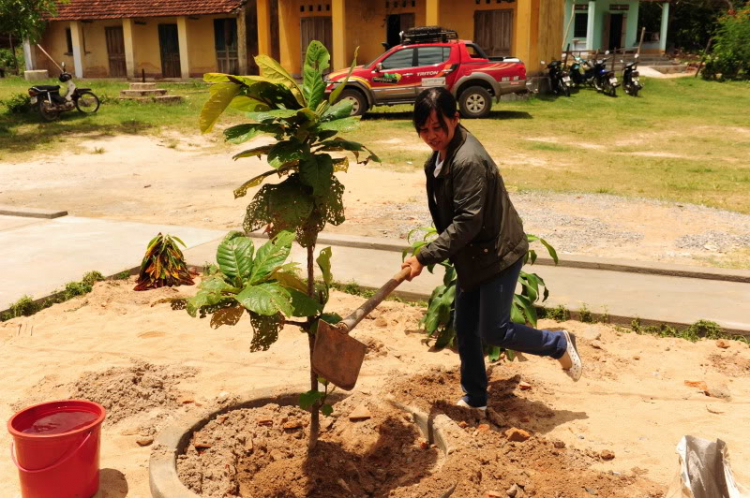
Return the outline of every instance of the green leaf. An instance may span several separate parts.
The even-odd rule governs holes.
[[[250,86],[261,81],[268,81],[264,78],[259,76],[254,76],[250,75],[246,76],[240,76],[221,73],[204,73],[204,82],[215,83],[230,82]]]
[[[533,304],[528,297],[522,295],[516,294],[514,297],[514,301],[523,313],[525,320],[533,326],[536,326],[537,320],[537,315],[536,310]],[[519,323],[524,323],[522,322],[516,322]]]
[[[326,197],[330,190],[332,182],[333,168],[333,163],[330,155],[324,154],[312,156],[312,160],[304,161],[299,163],[300,177],[304,184],[312,187],[314,196],[322,197]]]
[[[207,133],[211,131],[214,125],[229,104],[240,93],[240,86],[234,83],[215,83],[210,88],[210,96],[204,105],[201,112],[199,122],[200,129],[202,133]]]
[[[273,271],[270,277],[289,290],[293,289],[303,293],[307,293],[307,285],[296,273],[282,270],[282,267],[277,267],[276,271]]]
[[[258,122],[271,121],[282,119],[286,119],[294,117],[297,115],[297,110],[291,109],[277,109],[261,112],[256,112],[248,113],[247,117],[254,120]]]
[[[554,261],[556,265],[560,262],[559,261],[556,251],[547,241],[543,239],[539,239],[539,241],[543,244]]]
[[[279,142],[272,146],[272,147],[268,154],[268,163],[273,167],[277,169],[293,161],[299,161],[309,154],[309,152],[303,144],[296,140],[292,139]]]
[[[488,359],[491,363],[492,362],[498,361],[501,355],[502,351],[501,347],[495,346],[491,346],[489,349],[488,355]]]
[[[356,47],[353,60],[347,75],[344,79],[331,93],[329,97],[329,103],[334,104],[345,87],[348,82],[353,71],[356,65],[356,63],[359,47]]]
[[[330,107],[322,116],[322,121],[327,121],[341,119],[345,118],[350,116],[353,107],[353,103],[349,100],[345,100],[337,103]]]
[[[330,55],[324,45],[316,40],[312,40],[308,46],[303,71],[303,94],[309,108],[315,109],[323,98],[325,93],[326,83],[321,74],[329,67]]]
[[[333,411],[333,407],[329,404],[326,404],[322,405],[320,410],[321,412],[324,416],[328,416],[332,415]]]
[[[351,116],[346,118],[324,122],[319,125],[319,129],[324,131],[327,130],[334,130],[338,132],[349,132],[357,130],[359,128],[360,120],[361,116]]]
[[[314,391],[312,390],[301,394],[300,393],[299,404],[300,407],[305,410],[309,410],[316,402],[324,397],[325,393],[318,391]]]
[[[217,292],[200,290],[194,297],[188,299],[186,303],[186,310],[191,317],[196,317],[198,310],[206,306],[213,306],[232,299]]]
[[[348,157],[337,158],[333,159],[333,169],[334,173],[337,172],[347,172],[350,164]]]
[[[320,303],[299,290],[293,289],[288,289],[292,300],[293,316],[298,317],[310,317],[318,315],[320,312],[322,307]]]
[[[281,265],[289,255],[291,251],[291,246],[295,236],[294,232],[283,231],[274,239],[266,243],[258,249],[253,265],[250,277],[250,282],[255,283],[260,281],[271,274],[277,266]]]
[[[251,112],[264,111],[269,109],[269,106],[265,103],[256,99],[241,94],[237,96],[230,102],[229,107],[236,109],[242,112]]]
[[[199,289],[204,291],[216,293],[237,291],[239,290],[227,283],[222,275],[214,275],[209,277],[202,280],[198,286]]]
[[[248,310],[263,316],[271,316],[281,312],[285,316],[293,316],[292,298],[289,291],[277,283],[269,282],[256,285],[249,285],[237,295],[237,301]]]
[[[249,87],[244,87],[242,91],[243,95],[266,104],[266,109],[259,108],[253,110],[261,111],[273,109],[295,109],[301,107],[294,95],[291,89],[283,84],[279,84],[266,81],[267,82],[259,82]]]
[[[296,81],[279,63],[272,58],[266,55],[259,55],[254,58],[260,70],[261,75],[274,83],[280,83],[285,85],[292,89],[292,92],[301,107],[305,107],[306,105],[304,98]]]
[[[238,125],[228,128],[224,131],[225,139],[229,142],[237,144],[245,142],[261,134],[267,134],[280,135],[284,133],[284,128],[278,125],[262,123],[258,124],[244,124]]]
[[[265,145],[247,150],[237,154],[233,156],[233,160],[236,160],[240,158],[253,157],[260,156],[264,154],[268,154],[274,145]],[[273,172],[268,173],[272,174]]]
[[[330,286],[333,280],[333,277],[331,271],[331,263],[332,251],[331,247],[326,247],[320,251],[316,261],[321,271],[326,286]]]
[[[366,163],[371,159],[377,162],[381,161],[379,157],[368,148],[362,144],[357,142],[336,138],[337,139],[327,140],[320,142],[324,146],[319,150],[324,151],[335,151],[340,150],[352,152],[357,160],[359,157],[359,153],[366,150],[370,155],[364,162]]]
[[[231,278],[239,277],[243,280],[247,279],[251,274],[253,266],[253,257],[254,247],[252,242],[248,237],[241,236],[226,237],[218,247],[216,257],[219,267],[223,273]]]

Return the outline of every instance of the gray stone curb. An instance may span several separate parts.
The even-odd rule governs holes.
[[[746,283],[750,283],[750,270],[732,270],[717,268],[706,268],[683,265],[603,258],[589,258],[582,256],[575,256],[567,255],[560,259],[557,266],[566,267],[624,272],[693,278]],[[329,245],[396,252],[401,252],[410,247],[405,241],[383,238],[379,238],[323,233],[318,238],[318,245]],[[554,261],[548,256],[540,254],[537,250],[538,257],[535,264],[547,266],[555,266]],[[256,238],[267,239],[267,235],[261,232],[252,232],[250,236]]]
[[[149,480],[151,493],[154,498],[202,498],[187,488],[179,479],[176,464],[178,456],[184,453],[192,434],[203,427],[213,419],[230,411],[246,408],[255,408],[271,403],[282,405],[297,405],[300,393],[307,391],[306,386],[293,389],[284,389],[280,391],[276,388],[256,390],[238,400],[216,410],[207,409],[179,420],[159,433],[154,443],[149,463]],[[397,408],[412,414],[415,422],[429,442],[434,443],[446,457],[453,451],[443,430],[455,430],[460,431],[453,421],[442,413],[430,419],[429,415],[415,408],[404,405],[390,397],[386,400]],[[444,497],[450,496],[454,488],[452,488]],[[347,395],[338,395],[338,400],[342,399]]]
[[[0,215],[48,219],[52,219],[68,215],[68,212],[63,210],[51,210],[32,208],[3,205],[0,205]]]

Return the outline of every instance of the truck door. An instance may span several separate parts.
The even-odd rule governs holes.
[[[383,66],[379,70],[377,66],[372,69],[371,79],[372,91],[376,102],[391,102],[401,100],[410,100],[414,98],[416,82],[414,71],[416,61],[414,48],[404,48],[389,55],[379,63]]]
[[[448,46],[427,46],[417,48],[417,66],[415,69],[415,75],[418,83],[416,91],[417,96],[422,91],[427,88],[439,86],[441,87],[450,88],[454,82],[457,72],[454,71],[453,65],[450,61],[452,47]]]

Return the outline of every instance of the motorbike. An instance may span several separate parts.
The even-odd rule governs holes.
[[[547,66],[551,89],[555,95],[564,95],[570,97],[570,93],[571,79],[568,71],[566,71],[562,62],[557,60],[552,60]],[[541,61],[541,65],[545,65],[545,61]]]
[[[638,61],[638,56],[636,53],[634,62],[627,63],[623,70],[623,88],[626,94],[636,97],[643,86],[640,82],[639,73],[637,69]]]
[[[593,80],[593,84],[597,91],[604,93],[613,97],[616,96],[616,89],[619,85],[614,70],[609,70],[606,68],[607,58],[602,59],[596,59],[593,63],[593,71],[594,75]]]
[[[571,80],[576,87],[581,87],[585,85],[593,86],[594,73],[593,68],[590,63],[579,56],[575,56],[569,72]]]
[[[101,100],[88,88],[77,88],[72,79],[72,75],[65,71],[65,65],[63,62],[62,71],[58,78],[61,83],[67,83],[67,89],[65,95],[60,95],[60,85],[40,85],[32,86],[28,91],[32,105],[36,105],[43,119],[50,121],[56,120],[61,113],[75,109],[84,114],[94,114],[99,108]]]

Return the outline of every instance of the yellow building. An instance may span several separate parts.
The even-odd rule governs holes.
[[[203,73],[216,71],[246,73],[254,71],[253,55],[257,54],[257,36],[254,1],[236,0],[182,0],[178,2],[150,2],[145,0],[72,0],[58,6],[58,14],[50,19],[39,45],[59,64],[64,61],[68,69],[79,77],[105,77],[134,78],[143,75],[152,78],[179,78],[202,77]],[[48,69],[52,75],[58,72],[54,64],[36,47],[27,46],[27,64],[36,69]]]
[[[322,41],[331,51],[333,69],[340,69],[349,65],[358,46],[360,63],[368,62],[383,52],[385,46],[398,44],[400,31],[414,26],[437,25],[457,31],[460,38],[474,41],[490,55],[513,55],[524,61],[529,72],[541,70],[540,61],[561,57],[565,3],[561,0],[182,0],[178,2],[149,2],[145,0],[72,0],[60,5],[58,15],[51,19],[40,45],[59,63],[64,61],[77,77],[119,77],[180,78],[201,77],[205,72],[256,73],[253,55],[264,53],[276,58],[292,74],[299,76],[305,47],[313,38]],[[47,69],[56,74],[55,66],[39,51],[26,46],[29,69]]]
[[[280,62],[292,74],[300,74],[303,49],[312,38],[322,41],[331,51],[333,68],[338,69],[348,66],[353,57],[355,48],[359,46],[358,63],[371,61],[384,50],[383,44],[397,45],[399,32],[410,27],[424,25],[437,25],[457,31],[460,38],[474,41],[490,55],[512,55],[520,58],[531,72],[541,69],[540,61],[561,58],[564,16],[564,2],[560,0],[257,0],[258,24],[258,48],[261,53],[269,52],[274,39],[271,31],[264,28],[272,23],[271,10],[278,10],[278,39]]]

